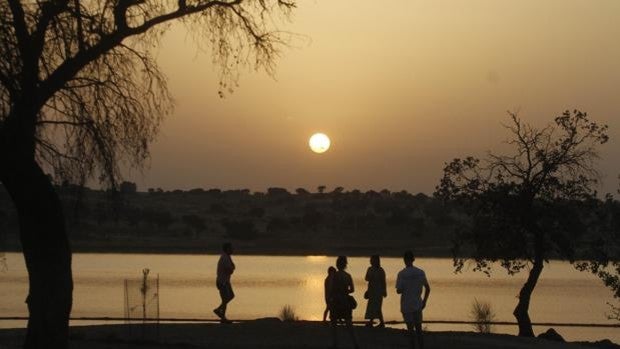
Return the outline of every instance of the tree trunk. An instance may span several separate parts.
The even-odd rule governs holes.
[[[519,301],[513,313],[518,323],[519,331],[519,336],[526,337],[534,337],[534,333],[532,328],[532,324],[528,313],[531,296],[542,271],[544,264],[543,258],[535,258],[533,267],[530,271],[527,281],[522,287],[519,294]]]
[[[24,348],[68,348],[69,318],[72,305],[72,296],[73,284],[71,266],[71,252],[66,232],[61,203],[49,179],[37,163],[32,159],[27,160],[6,148],[0,152],[0,180],[10,195],[16,207],[19,219],[21,244],[29,276],[29,293],[26,300],[29,312],[28,325]]]

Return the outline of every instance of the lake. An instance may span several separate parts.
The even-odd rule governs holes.
[[[141,279],[142,268],[150,268],[151,276],[160,275],[160,316],[167,318],[214,318],[212,311],[219,303],[219,295],[215,285],[215,268],[219,256],[211,255],[110,254],[74,254],[73,267],[75,285],[72,317],[122,317],[124,313],[124,279]],[[335,257],[317,256],[236,256],[232,257],[238,267],[232,279],[236,297],[229,306],[228,316],[232,319],[249,319],[277,316],[284,305],[291,305],[301,320],[320,320],[324,309],[323,283],[328,266],[335,264]],[[491,303],[498,321],[514,321],[512,313],[517,301],[516,296],[526,277],[526,273],[511,277],[497,266],[491,278],[470,271],[454,275],[450,258],[419,258],[415,264],[425,270],[432,290],[427,308],[424,314],[425,320],[471,320],[470,311],[474,299]],[[593,275],[579,272],[566,262],[553,261],[546,265],[532,298],[530,313],[533,322],[586,323],[615,323],[605,317],[609,309],[606,303],[613,301],[612,293]],[[0,271],[0,316],[26,316],[27,275],[22,254],[6,253],[8,271]],[[386,320],[401,320],[398,297],[394,289],[396,273],[404,267],[401,258],[382,258],[381,263],[387,274],[388,296],[384,301],[383,312]],[[362,320],[366,305],[362,295],[367,287],[363,277],[369,264],[368,258],[349,258],[349,271],[353,277],[356,290],[354,295],[360,304],[354,312],[354,320]],[[569,328],[557,327],[558,331],[568,340],[596,340],[607,338],[620,344],[620,330],[616,328]],[[470,326],[427,324],[428,330],[472,330]],[[517,326],[496,326],[495,332],[516,334]],[[0,321],[0,327],[24,327],[25,321]],[[536,334],[547,328],[535,328]],[[73,325],[85,324],[74,320]]]

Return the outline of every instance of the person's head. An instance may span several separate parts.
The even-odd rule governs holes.
[[[229,242],[227,242],[222,245],[222,251],[230,256],[233,252],[232,244]]]
[[[336,263],[336,266],[338,270],[342,270],[346,269],[348,263],[347,258],[346,256],[338,256]]]
[[[380,267],[380,259],[379,255],[372,255],[370,258],[370,262],[371,266],[376,267]]]
[[[331,266],[330,266],[327,271],[328,271],[328,275],[333,275],[337,271],[335,267]]]
[[[406,250],[403,256],[403,259],[406,266],[410,266],[412,265],[415,258],[412,251],[410,250]]]

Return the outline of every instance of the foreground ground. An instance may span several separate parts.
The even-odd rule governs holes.
[[[138,325],[114,325],[71,327],[71,349],[133,348],[153,349],[168,348],[252,348],[256,349],[279,348],[328,348],[330,343],[329,328],[320,323],[302,322],[287,323],[274,319],[266,319],[237,324],[226,325],[212,324],[161,324],[158,332],[154,326],[142,327]],[[610,343],[560,343],[534,338],[523,338],[507,335],[484,335],[468,332],[429,332],[426,336],[427,349],[442,348],[465,349],[543,349],[569,349],[620,348]],[[362,348],[407,348],[407,339],[403,330],[356,327],[355,330]],[[0,330],[0,349],[19,348],[24,334],[24,329]],[[344,329],[339,329],[341,348],[352,348],[351,343]]]

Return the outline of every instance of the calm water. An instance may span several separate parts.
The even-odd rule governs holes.
[[[160,309],[162,317],[214,318],[212,311],[220,302],[215,286],[215,266],[219,256],[207,255],[90,254],[75,254],[73,266],[75,283],[73,316],[99,316],[122,317],[124,310],[124,278],[141,278],[141,269],[148,268],[160,277]],[[323,282],[328,266],[335,263],[335,257],[313,256],[299,257],[249,256],[233,256],[238,269],[233,276],[233,284],[237,296],[229,306],[229,317],[235,319],[248,319],[277,316],[283,305],[292,305],[300,319],[319,320],[324,309]],[[425,316],[426,320],[470,320],[469,309],[474,298],[491,302],[499,321],[513,321],[512,311],[516,303],[516,296],[526,274],[509,277],[498,268],[491,279],[479,273],[468,272],[458,275],[453,274],[451,259],[418,259],[415,263],[426,271],[432,290]],[[592,275],[575,271],[568,263],[554,262],[546,266],[533,296],[530,314],[534,322],[614,323],[606,319],[607,303],[612,301],[612,294]],[[22,254],[7,253],[8,271],[0,273],[0,315],[5,316],[24,316],[28,313],[24,302],[27,292],[27,277]],[[395,276],[402,267],[401,258],[382,258],[382,265],[388,276],[388,296],[383,303],[385,320],[401,320],[398,299],[394,289]],[[366,308],[362,296],[366,286],[363,280],[368,263],[368,258],[349,258],[349,271],[353,276],[356,289],[355,296],[360,305],[354,312],[354,319],[362,320]],[[620,329],[557,328],[568,340],[591,340],[607,338],[620,343]],[[428,330],[471,330],[469,326],[452,326],[429,324]],[[23,322],[0,321],[0,327],[24,326]],[[509,326],[496,328],[496,332],[516,333],[516,327]]]

